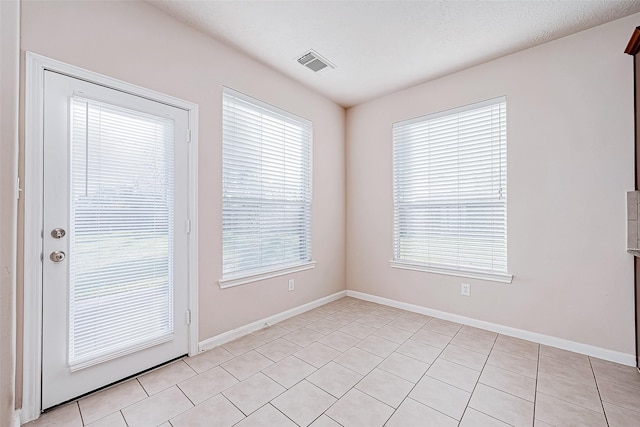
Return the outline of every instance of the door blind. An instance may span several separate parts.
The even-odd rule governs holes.
[[[393,129],[394,195],[394,261],[453,271],[507,274],[507,225],[506,220],[507,198],[506,149],[506,99],[504,97],[394,124]]]
[[[73,97],[71,102],[71,224],[69,264],[70,270],[69,364],[72,371],[96,364],[171,339],[173,331],[173,282],[174,124],[172,120],[81,98]]]
[[[248,276],[303,264],[311,260],[311,212],[312,190],[311,165],[312,124],[308,121],[254,99],[225,88],[223,95],[223,279]]]

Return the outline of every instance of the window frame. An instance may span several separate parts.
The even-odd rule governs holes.
[[[508,273],[507,214],[508,200],[506,196],[507,176],[503,176],[504,185],[500,185],[500,191],[504,193],[504,208],[502,212],[504,220],[504,271],[473,267],[458,260],[457,264],[419,261],[415,259],[417,251],[413,255],[414,259],[408,258],[400,253],[400,235],[407,232],[407,228],[402,228],[400,223],[411,216],[401,216],[399,211],[411,206],[412,202],[401,203],[399,193],[406,196],[399,188],[402,184],[398,181],[404,178],[404,185],[413,178],[400,177],[397,168],[408,165],[407,161],[398,158],[398,145],[405,144],[400,150],[407,150],[407,146],[419,144],[428,145],[434,143],[430,137],[412,138],[396,138],[401,131],[409,131],[411,125],[421,125],[428,126],[432,121],[458,117],[462,114],[485,108],[491,106],[504,104],[504,123],[495,127],[504,126],[504,142],[500,144],[499,154],[491,154],[492,161],[497,155],[500,167],[506,172],[507,148],[506,97],[502,96],[467,105],[394,123],[392,128],[393,172],[393,258],[390,262],[390,267],[410,270],[508,283],[512,282],[513,276]],[[460,206],[466,206],[469,202],[467,198],[450,202],[442,208],[456,207],[458,215],[451,218],[459,221],[462,217]],[[423,163],[414,175],[429,174],[427,165]],[[484,172],[483,178],[495,178],[495,171]],[[459,148],[460,141],[459,130],[454,143],[448,144]],[[423,155],[431,148],[422,148],[419,155]],[[430,237],[422,236],[419,242],[427,242]],[[456,180],[460,179],[459,173],[461,169],[456,168]],[[481,202],[486,203],[492,199],[487,198]],[[453,240],[451,232],[446,238]],[[493,144],[494,137],[486,144]],[[457,197],[461,192],[453,192]],[[413,218],[423,218],[424,214],[420,217],[414,216]],[[495,130],[492,123],[491,132]],[[454,255],[448,259],[456,259]],[[439,163],[440,166],[449,163]],[[427,257],[425,250],[422,254]],[[456,244],[461,244],[459,239]]]
[[[223,289],[315,268],[316,263],[312,257],[312,239],[313,171],[313,125],[312,121],[227,87],[223,87],[222,114],[222,189],[222,276],[219,282],[219,287]],[[303,193],[309,200],[299,206],[304,205],[306,220],[301,222],[308,233],[302,232],[298,235],[309,245],[300,254],[308,254],[308,258],[268,265],[259,265],[254,268],[225,273],[225,244],[224,231],[225,223],[225,203],[234,199],[225,197],[225,138],[224,134],[225,126],[225,114],[227,110],[227,102],[234,98],[245,104],[249,105],[258,111],[262,111],[275,117],[279,116],[302,127],[307,127],[308,141],[305,141],[308,158],[308,164],[305,171],[308,175],[308,193]],[[262,198],[263,201],[268,199]]]

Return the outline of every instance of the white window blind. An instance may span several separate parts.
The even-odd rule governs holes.
[[[71,196],[69,362],[72,371],[172,339],[173,331],[173,276],[174,124],[172,120],[89,100],[73,97],[71,101]]]
[[[311,166],[312,128],[311,122],[229,89],[225,88],[223,95],[223,280],[258,275],[311,262],[311,218],[312,184]]]
[[[507,276],[507,248],[506,99],[502,97],[463,107],[393,124],[394,200],[394,262],[399,266],[406,265],[447,274],[499,276]]]

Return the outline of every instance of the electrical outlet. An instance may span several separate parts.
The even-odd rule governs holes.
[[[293,291],[295,288],[294,279],[289,279],[288,284],[288,289],[289,291]]]
[[[466,296],[470,296],[470,284],[462,283],[461,286],[461,295]]]

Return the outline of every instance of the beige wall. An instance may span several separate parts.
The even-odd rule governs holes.
[[[640,15],[635,15],[441,78],[350,109],[347,114],[347,281],[349,289],[473,318],[626,353],[634,353],[633,260],[625,251],[626,222],[625,191],[633,189],[633,97],[632,58],[622,53]],[[507,96],[508,132],[508,264],[514,283],[505,284],[396,269],[391,269],[393,224],[391,123],[503,95]],[[471,283],[471,297],[460,296],[460,282]]]
[[[240,53],[182,24],[150,5],[142,2],[39,2],[25,1],[22,5],[22,54],[28,50],[55,59],[193,102],[199,105],[199,337],[200,341],[259,319],[300,305],[345,289],[345,208],[344,109],[334,103]],[[296,281],[296,290],[288,293],[286,276],[224,290],[220,289],[217,282],[221,274],[221,99],[223,84],[311,120],[314,127],[314,146],[313,257],[318,262],[315,269],[291,275]]]
[[[17,207],[16,187],[18,149],[18,95],[19,59],[20,5],[18,1],[0,1],[0,85],[0,158],[0,426],[11,426],[16,419],[14,411],[15,401],[16,324],[16,211]]]

